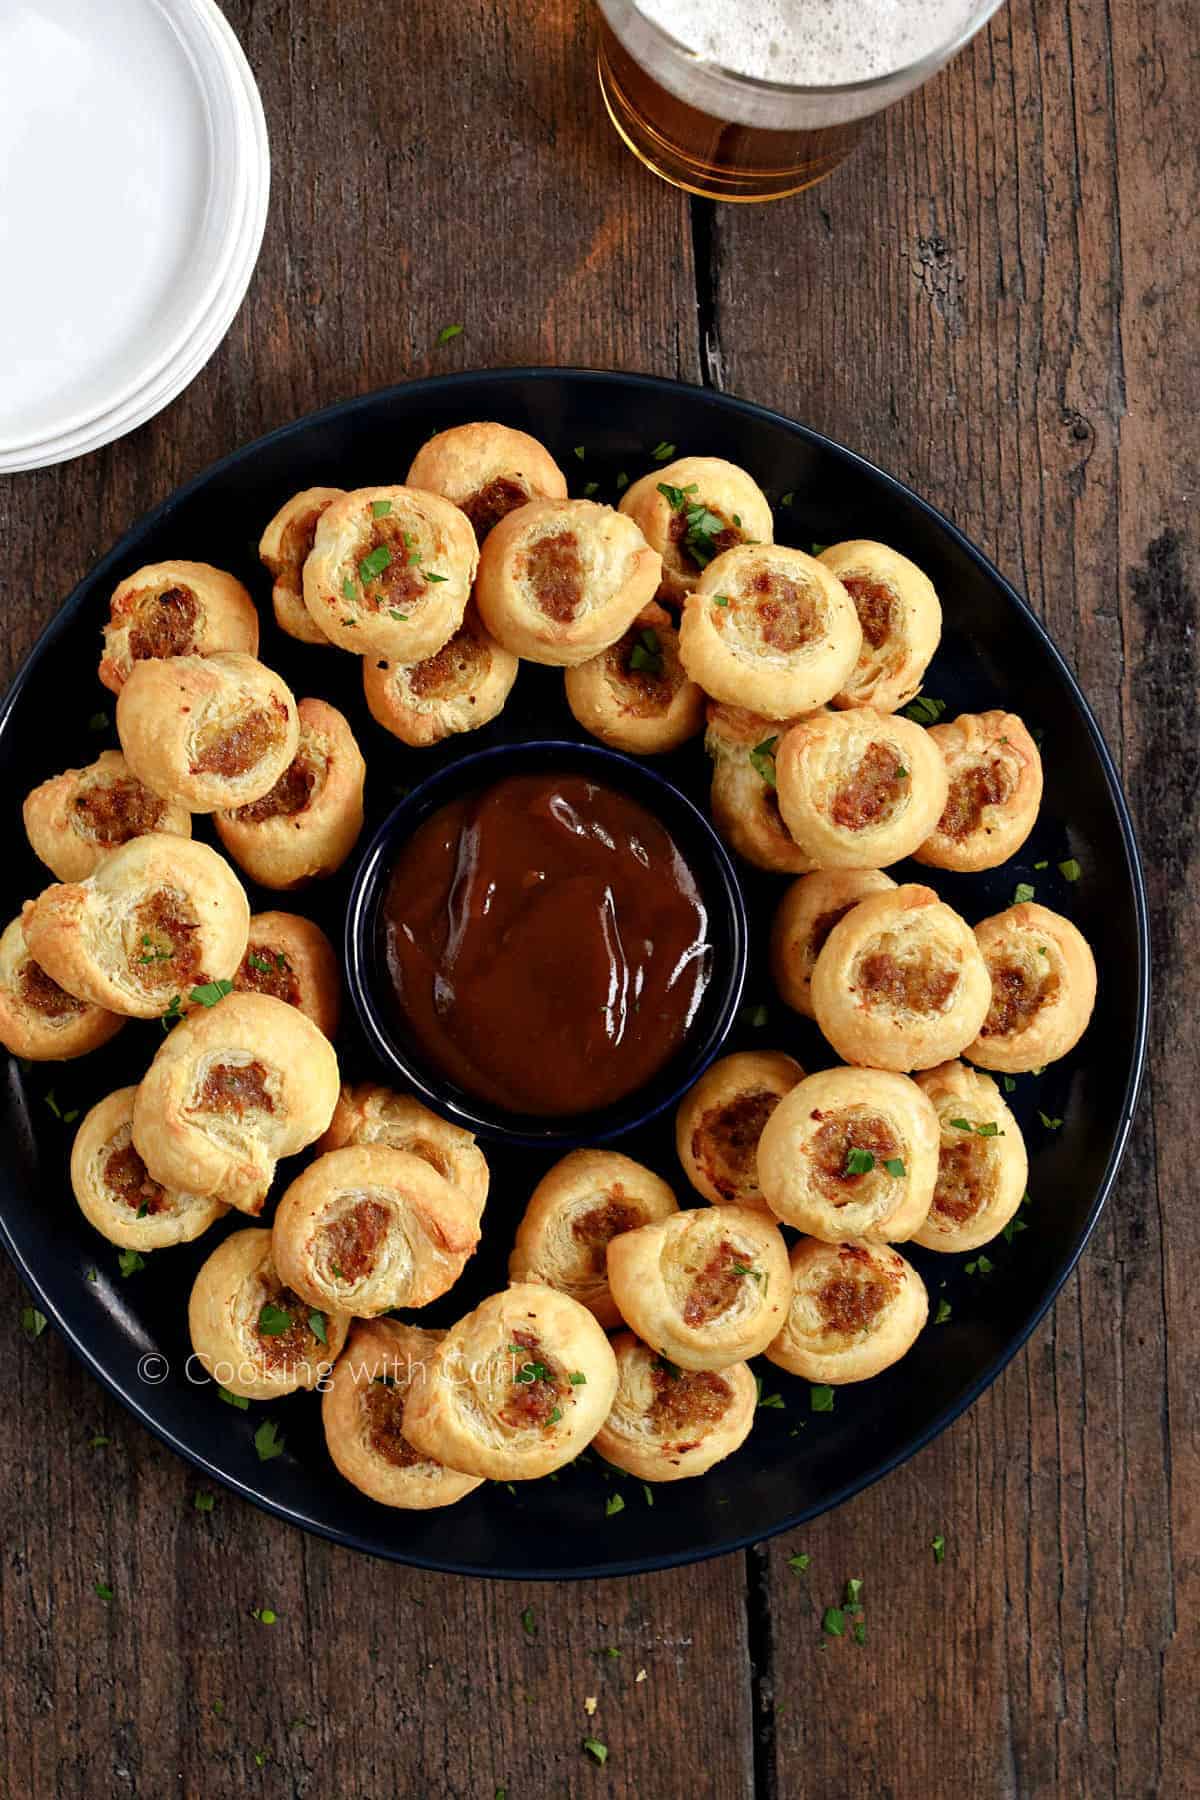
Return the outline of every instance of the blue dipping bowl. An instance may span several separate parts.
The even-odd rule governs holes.
[[[456,760],[429,777],[394,808],[371,840],[352,883],[345,924],[345,963],[349,990],[363,1031],[390,1076],[443,1116],[488,1140],[516,1146],[564,1150],[601,1143],[630,1132],[675,1104],[719,1052],[740,1005],[747,964],[747,923],[741,891],[731,861],[710,823],[678,789],[647,765],[604,746],[557,740],[541,740],[497,747]],[[397,854],[422,823],[440,807],[516,774],[576,773],[623,792],[646,808],[669,832],[693,874],[708,914],[714,968],[705,995],[680,1049],[647,1085],[606,1108],[551,1118],[508,1112],[458,1087],[431,1062],[401,1016],[388,970],[381,907]]]

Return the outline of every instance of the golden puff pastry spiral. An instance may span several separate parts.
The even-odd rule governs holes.
[[[118,735],[129,767],[146,786],[194,812],[205,813],[258,800],[274,786],[296,753],[300,727],[295,700],[281,678],[251,656],[222,651],[207,657],[184,656],[138,663],[120,691],[116,716]]]
[[[60,882],[79,882],[91,875],[104,855],[133,838],[155,830],[186,838],[191,836],[191,813],[179,802],[165,800],[136,779],[120,751],[106,750],[91,764],[81,769],[70,769],[33,789],[24,802],[23,819],[30,846]]]
[[[753,478],[738,466],[721,458],[697,456],[678,459],[647,474],[627,488],[618,508],[636,522],[648,543],[663,559],[660,599],[680,607],[702,572],[716,556],[744,542],[770,544],[775,530],[769,502]]]
[[[198,1272],[190,1294],[188,1312],[189,1331],[194,1353],[210,1377],[231,1393],[251,1400],[268,1400],[322,1385],[343,1347],[350,1324],[347,1317],[310,1308],[282,1282],[272,1260],[270,1231],[249,1227],[231,1234],[213,1251]]]
[[[913,853],[917,861],[938,868],[971,871],[997,867],[1016,854],[1033,830],[1041,802],[1043,779],[1040,752],[1019,717],[1000,710],[976,714],[963,714],[950,723],[930,727],[928,734],[945,759],[949,783],[947,802],[933,832]]]
[[[607,1329],[621,1323],[621,1317],[608,1287],[606,1249],[617,1234],[666,1218],[678,1210],[674,1193],[660,1177],[626,1155],[603,1149],[580,1149],[567,1154],[545,1174],[534,1190],[518,1228],[509,1263],[510,1279],[517,1282],[541,1281],[581,1302]]]
[[[87,1002],[62,987],[29,954],[23,919],[16,918],[0,933],[0,1044],[13,1055],[32,1061],[70,1060],[86,1054],[110,1041],[125,1021],[122,1015]]]
[[[454,427],[434,435],[420,448],[406,476],[407,485],[444,496],[467,515],[480,545],[502,517],[537,497],[554,500],[567,498],[566,477],[542,444],[525,432],[495,422],[477,422]]]
[[[425,1378],[426,1365],[445,1334],[383,1318],[353,1323],[347,1344],[323,1390],[322,1421],[329,1454],[341,1474],[358,1489],[383,1505],[412,1510],[425,1510],[452,1504],[481,1485],[480,1478],[458,1473],[416,1451],[403,1433],[403,1414],[410,1389]]]
[[[786,1246],[778,1228],[762,1212],[731,1205],[687,1211],[612,1239],[608,1251],[609,1284],[620,1312],[633,1331],[662,1356],[686,1369],[721,1369],[759,1353],[778,1332],[785,1313],[788,1274]]]
[[[656,754],[674,749],[696,734],[704,723],[705,698],[699,687],[687,677],[679,657],[677,632],[668,613],[654,602],[644,608],[623,635],[603,653],[565,671],[565,694],[573,716],[584,729],[608,745],[635,754]]]
[[[469,606],[460,627],[436,653],[416,663],[400,663],[381,657],[365,657],[363,663],[363,688],[369,711],[379,725],[406,744],[425,748],[450,736],[482,727],[500,714],[517,677],[519,660],[490,636],[473,605]]]
[[[537,500],[508,514],[490,533],[481,552],[475,599],[484,623],[494,638],[517,656],[539,663],[565,667],[585,662],[615,642],[656,592],[662,560],[652,551],[631,519],[591,500]]]
[[[818,561],[798,550],[770,544],[738,547],[724,552],[709,564],[684,604],[680,630],[680,653],[687,672],[712,698],[775,718],[793,717],[823,705],[843,684],[858,657],[862,635],[853,603],[839,581]]]
[[[791,1057],[778,1051],[733,1052],[712,1064],[683,1098],[676,1115],[676,1150],[687,1178],[696,1191],[713,1204],[742,1206],[766,1211],[757,1176],[757,1147],[763,1128],[782,1097],[804,1078],[803,1068]]]
[[[247,946],[233,980],[235,992],[267,994],[299,1009],[329,1040],[335,1038],[340,1014],[341,992],[340,964],[331,942],[317,925],[297,915],[276,910],[251,916]]]
[[[252,802],[215,814],[214,823],[224,848],[255,882],[274,890],[289,890],[336,873],[353,850],[362,829],[365,763],[345,715],[321,699],[305,698],[298,703],[299,737],[290,761],[268,791]]]
[[[144,567],[124,579],[115,590],[110,605],[110,619],[104,630],[104,650],[98,672],[102,684],[118,694],[135,664],[141,661],[231,651],[256,656],[260,631],[257,612],[247,589],[231,575],[202,562],[169,561]]]
[[[335,644],[357,655],[377,655],[408,664],[433,655],[461,625],[479,557],[473,530],[465,515],[439,495],[402,485],[351,490],[330,504],[320,516],[302,577],[305,606],[318,629]]]
[[[918,1271],[895,1249],[864,1243],[829,1243],[806,1237],[793,1246],[790,1256],[792,1289],[786,1324],[764,1353],[769,1361],[809,1381],[836,1386],[866,1380],[882,1372],[906,1354],[925,1325],[928,1314],[928,1294]]]
[[[301,1011],[269,995],[240,993],[189,1014],[165,1039],[138,1089],[134,1104],[133,1141],[150,1174],[164,1186],[218,1197],[252,1216],[261,1210],[279,1158],[300,1152],[327,1130],[339,1089],[337,1058],[327,1039]]]
[[[953,1060],[921,1074],[916,1080],[937,1111],[941,1133],[937,1182],[929,1215],[914,1239],[930,1250],[953,1252],[974,1250],[996,1238],[1016,1213],[1025,1195],[1028,1176],[1028,1157],[1019,1125],[990,1077]]]
[[[1097,987],[1096,963],[1087,941],[1071,921],[1035,902],[1022,902],[980,922],[974,932],[991,980],[991,1001],[978,1036],[962,1050],[969,1060],[985,1068],[1014,1074],[1038,1068],[1070,1053],[1086,1030],[1094,1007]]]
[[[787,888],[775,912],[770,939],[770,963],[776,989],[786,1004],[806,1017],[814,1017],[811,995],[811,975],[818,955],[832,929],[851,908],[868,895],[893,889],[896,882],[879,870],[852,870],[830,869],[803,875]]]
[[[79,1126],[72,1147],[70,1167],[71,1184],[77,1202],[90,1223],[111,1243],[139,1251],[150,1251],[194,1240],[229,1210],[219,1198],[166,1189],[150,1177],[132,1141],[132,1121],[135,1087],[129,1086],[112,1093],[92,1107]]]
[[[227,863],[208,845],[166,834],[152,833],[137,837],[104,857],[91,877],[81,883],[53,885],[24,907],[24,929],[31,953],[60,986],[93,1005],[134,1017],[151,1018],[178,1011],[194,987],[232,978],[245,952],[250,914],[246,893]]]
[[[713,763],[710,802],[714,825],[725,842],[746,861],[771,873],[796,874],[808,872],[813,865],[788,832],[779,810],[774,755],[791,721],[773,721],[743,709],[712,702],[708,703],[705,748]]]
[[[992,987],[986,963],[972,929],[929,888],[912,883],[862,899],[833,927],[816,960],[810,986],[814,1015],[823,1034],[844,1061],[872,1068],[902,1071],[930,1068],[961,1053],[975,1038],[988,1013]]]
[[[739,1448],[751,1430],[757,1403],[757,1385],[752,1369],[744,1362],[732,1363],[719,1372],[685,1370],[665,1361],[631,1333],[623,1332],[612,1341],[618,1369],[618,1391],[611,1411],[592,1446],[603,1459],[646,1482],[674,1481],[701,1474]]]
[[[858,661],[832,705],[839,708],[868,706],[882,713],[894,712],[918,693],[927,667],[940,641],[942,622],[941,605],[930,579],[906,557],[882,544],[868,540],[851,540],[825,547],[818,559],[839,578],[855,605],[864,637]]]
[[[468,1205],[477,1221],[482,1217],[489,1189],[489,1170],[487,1160],[471,1132],[438,1116],[411,1096],[399,1094],[382,1085],[369,1083],[343,1086],[329,1127],[317,1146],[320,1152],[356,1145],[383,1144],[419,1157],[451,1186]]]
[[[850,712],[821,714],[799,721],[786,732],[774,754],[779,806],[786,828],[814,868],[880,869],[909,856],[927,837],[944,809],[948,780],[943,759],[927,733],[907,718],[862,708]]]
[[[273,1227],[273,1256],[284,1280],[309,1303],[368,1318],[396,1307],[423,1307],[451,1289],[479,1241],[479,1221],[469,1204],[421,1158],[379,1143],[328,1151],[292,1182],[280,1201]]]
[[[489,1298],[450,1330],[429,1359],[425,1381],[411,1390],[404,1414],[404,1433],[419,1451],[476,1476],[507,1482],[545,1476],[572,1460],[592,1440],[611,1409],[617,1386],[616,1361],[607,1338],[592,1314],[576,1300],[540,1284],[519,1283]]]
[[[809,1075],[782,1100],[764,1129],[758,1148],[758,1173],[763,1195],[778,1219],[830,1244],[856,1238],[876,1243],[905,1242],[919,1230],[928,1213],[936,1181],[939,1137],[938,1118],[930,1101],[909,1077],[889,1071],[840,1067]]]
[[[324,645],[329,641],[308,612],[303,600],[303,567],[312,548],[318,521],[327,507],[345,492],[341,488],[317,486],[300,491],[284,504],[265,528],[258,549],[259,558],[273,577],[272,602],[277,625],[289,636],[306,643]]]

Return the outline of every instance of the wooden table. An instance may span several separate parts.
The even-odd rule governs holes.
[[[277,170],[267,240],[248,303],[203,377],[152,425],[85,462],[0,482],[5,666],[11,673],[66,591],[127,524],[218,455],[313,407],[413,375],[510,363],[578,363],[676,375],[774,405],[873,457],[950,514],[1028,594],[1074,666],[1121,761],[1146,853],[1159,981],[1147,1088],[1122,1178],[1077,1274],[1028,1348],[959,1424],[888,1481],[794,1536],[694,1569],[637,1580],[539,1588],[465,1582],[372,1563],[291,1530],[221,1492],[211,1514],[193,1509],[194,1476],[112,1404],[51,1334],[24,1342],[16,1278],[0,1268],[0,1370],[4,1407],[0,1792],[11,1799],[342,1794],[360,1800],[619,1795],[638,1800],[739,1796],[1176,1796],[1200,1794],[1196,1692],[1200,1579],[1197,1304],[1197,781],[1195,528],[1197,383],[1197,29],[1189,0],[1013,0],[954,67],[879,123],[854,160],[812,194],[766,209],[695,204],[646,175],[617,144],[600,111],[583,0],[508,6],[489,0],[228,0],[265,98]],[[851,1575],[864,1578],[869,1642],[821,1642],[820,1614]],[[585,1735],[609,1745],[604,1769],[582,1753]]]

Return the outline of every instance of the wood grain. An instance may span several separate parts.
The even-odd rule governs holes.
[[[992,1391],[918,1461],[789,1542],[675,1575],[544,1588],[474,1584],[372,1564],[288,1529],[223,1494],[202,1514],[191,1473],[124,1416],[50,1335],[25,1344],[13,1272],[0,1271],[0,1375],[8,1396],[0,1586],[0,1792],[7,1796],[325,1794],[377,1797],[714,1796],[1188,1796],[1195,1788],[1200,1355],[1188,1294],[1199,1243],[1192,1116],[1200,1034],[1185,972],[1197,936],[1196,465],[1196,23],[1187,1],[1015,0],[950,71],[881,122],[853,161],[812,195],[763,210],[692,206],[642,173],[606,130],[592,81],[586,5],[563,0],[520,11],[467,0],[451,11],[375,0],[232,0],[227,9],[262,85],[277,166],[270,224],[250,298],[210,368],[158,421],[83,463],[0,482],[5,675],[81,573],[134,518],[219,454],[313,406],[434,369],[578,361],[710,380],[826,429],[912,482],[989,551],[1047,617],[1122,758],[1147,857],[1159,974],[1149,1087],[1118,1192],[1056,1312]],[[823,1638],[820,1614],[861,1576],[869,1641]],[[602,1771],[580,1750],[585,1734],[611,1747]]]

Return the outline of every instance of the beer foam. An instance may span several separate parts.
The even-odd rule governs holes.
[[[638,10],[705,61],[758,80],[797,86],[838,86],[890,74],[939,51],[955,39],[983,9],[981,0],[735,0],[634,0]]]

